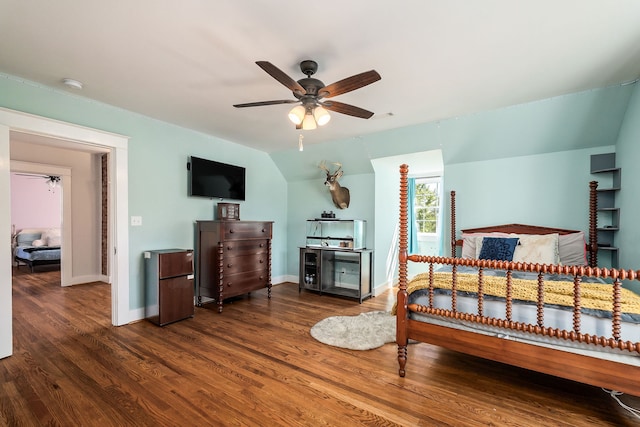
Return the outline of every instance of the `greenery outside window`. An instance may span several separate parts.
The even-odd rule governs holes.
[[[409,246],[409,253],[416,253],[432,255],[440,255],[441,251],[441,199],[442,181],[441,177],[418,177],[409,179],[409,201],[410,205],[409,214],[410,233]]]

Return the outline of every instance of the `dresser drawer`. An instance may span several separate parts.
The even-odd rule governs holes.
[[[222,299],[243,294],[267,287],[269,279],[268,269],[266,269],[229,275],[225,274],[223,284]]]
[[[158,254],[159,279],[162,279],[191,274],[193,273],[193,250],[184,250],[183,251],[165,252]]]
[[[223,258],[223,274],[225,275],[264,269],[269,264],[268,253],[263,253],[259,254],[250,254]]]
[[[270,239],[272,234],[271,226],[272,224],[268,222],[244,222],[246,221],[238,222],[229,221],[224,224],[223,236],[224,236],[223,240],[261,239]]]
[[[225,257],[252,254],[264,253],[268,252],[269,246],[269,241],[265,239],[265,240],[252,240],[231,240],[224,242],[224,253]]]

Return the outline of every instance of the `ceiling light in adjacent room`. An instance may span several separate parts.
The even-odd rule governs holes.
[[[69,87],[77,90],[81,90],[83,88],[83,84],[79,81],[73,79],[67,78],[61,79],[63,84]]]

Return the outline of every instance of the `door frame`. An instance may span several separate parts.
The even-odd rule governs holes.
[[[10,158],[9,154],[10,132],[15,131],[42,136],[69,143],[71,147],[104,149],[110,151],[109,180],[109,222],[110,228],[109,245],[112,317],[112,325],[117,326],[127,324],[130,320],[129,293],[128,196],[128,137],[116,134],[0,107],[0,199],[6,207],[10,205]],[[11,260],[10,245],[0,245],[0,301],[7,297],[11,299]],[[4,326],[9,325],[9,341],[11,341],[12,313],[10,301],[7,307],[2,306],[0,320],[0,358],[5,356],[7,334]],[[0,238],[10,242],[10,213],[0,213]]]
[[[61,235],[62,237],[60,267],[61,275],[61,286],[68,286],[72,285],[72,263],[73,255],[71,225],[71,189],[72,185],[71,176],[71,168],[43,164],[31,162],[11,160],[10,163],[10,173],[24,173],[54,175],[63,177],[60,183],[61,193]]]

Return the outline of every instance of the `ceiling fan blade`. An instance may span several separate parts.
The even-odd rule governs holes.
[[[306,90],[295,80],[290,77],[285,73],[271,63],[267,61],[256,61],[256,64],[275,79],[288,88],[293,92],[302,95],[306,94]]]
[[[297,103],[301,101],[295,100],[274,100],[272,101],[265,101],[237,104],[233,105],[234,107],[239,108],[249,107],[260,106],[273,105],[282,104],[286,104]]]
[[[381,77],[375,70],[371,70],[341,80],[319,89],[318,94],[319,97],[329,98],[349,92],[360,88],[375,82],[381,79]]]
[[[328,110],[364,119],[368,119],[374,115],[374,113],[370,111],[351,105],[335,101],[328,101],[319,103]]]

